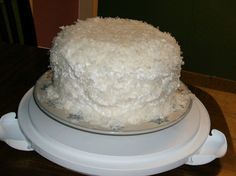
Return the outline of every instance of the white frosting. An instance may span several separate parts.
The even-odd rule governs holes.
[[[62,27],[62,30],[54,40],[54,44],[51,50],[50,57],[51,67],[53,71],[53,84],[47,90],[48,98],[57,102],[57,106],[70,112],[81,116],[85,121],[106,127],[140,123],[165,117],[172,112],[178,110],[187,104],[187,96],[179,95],[176,91],[180,85],[180,80],[179,80],[182,61],[180,48],[175,39],[169,33],[165,33],[154,27],[143,22],[132,20],[116,18],[97,18],[88,19],[85,21],[77,21],[74,25]]]

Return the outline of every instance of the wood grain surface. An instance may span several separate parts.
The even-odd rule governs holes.
[[[236,176],[236,157],[235,153],[236,141],[236,100],[235,81],[225,80],[218,78],[185,71],[183,71],[181,79],[188,85],[190,90],[201,100],[206,107],[210,115],[211,121],[211,129],[215,128],[223,132],[226,136],[228,143],[228,149],[227,153],[223,158],[217,159],[208,164],[200,166],[192,166],[184,165],[178,168],[166,172],[158,175],[165,176],[199,176],[212,176],[216,175],[223,176]],[[49,55],[48,50],[25,46],[19,45],[10,45],[0,43],[0,97],[0,116],[1,116],[9,112],[16,112],[20,101],[24,94],[34,85],[36,80],[48,69],[49,62],[48,61]],[[44,158],[35,152],[25,152],[16,150],[10,147],[5,143],[0,141],[0,175],[7,176],[31,175],[38,176],[76,176],[83,175],[64,168],[53,163]]]

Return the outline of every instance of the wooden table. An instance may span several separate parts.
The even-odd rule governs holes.
[[[215,128],[221,131],[226,135],[228,142],[228,150],[225,157],[218,159],[208,164],[200,166],[190,166],[184,165],[176,169],[160,174],[164,176],[174,175],[181,176],[193,175],[210,176],[214,175],[227,176],[236,176],[236,156],[234,150],[236,147],[236,82],[217,78],[185,71],[182,71],[182,79],[203,103],[207,108],[211,118],[212,128]],[[0,97],[0,116],[1,116],[9,112],[16,112],[21,99],[28,89],[32,87],[37,79],[48,69],[49,62],[48,61],[49,55],[48,50],[18,45],[10,45],[0,43]],[[13,149],[3,142],[0,142],[0,175],[6,176],[11,175],[11,176],[26,175],[42,176],[65,175],[75,176],[82,175],[69,170],[68,170],[49,161],[35,152],[24,152]]]

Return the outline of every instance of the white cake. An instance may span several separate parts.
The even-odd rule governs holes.
[[[178,89],[181,84],[179,79],[182,64],[183,64],[180,47],[174,38],[168,33],[162,32],[158,29],[146,23],[140,21],[116,18],[100,18],[96,17],[82,21],[77,21],[74,25],[62,27],[62,31],[57,36],[54,40],[50,53],[51,68],[53,72],[53,83],[47,90],[47,98],[56,102],[57,108],[63,109],[81,117],[87,122],[105,127],[124,126],[128,124],[138,124],[166,117],[171,113],[183,109],[188,103],[189,97],[188,93],[179,93]]]

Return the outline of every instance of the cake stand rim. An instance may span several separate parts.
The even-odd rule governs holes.
[[[30,92],[30,89],[23,98],[19,106],[18,115],[19,113],[19,123],[22,130],[25,135],[32,143],[34,149],[43,156],[48,159],[62,166],[76,171],[80,173],[81,169],[86,173],[91,171],[86,170],[86,167],[92,168],[92,169],[97,171],[98,172],[102,172],[103,174],[109,172],[108,176],[111,173],[107,170],[111,170],[113,171],[116,169],[112,169],[97,167],[93,167],[97,165],[95,164],[94,166],[88,165],[87,166],[82,164],[81,162],[79,166],[78,167],[78,163],[74,163],[70,160],[66,159],[63,157],[60,158],[57,154],[53,154],[49,152],[41,146],[40,148],[35,140],[32,140],[32,137],[29,131],[27,131],[24,127],[24,121],[22,121],[22,110],[22,105],[26,99]],[[201,133],[202,139],[201,144],[198,144],[198,147],[193,150],[186,155],[185,157],[181,157],[176,161],[172,162],[168,167],[167,165],[156,167],[156,170],[152,167],[151,169],[149,164],[149,168],[139,168],[145,170],[149,173],[148,170],[150,171],[154,169],[156,171],[151,173],[158,173],[175,168],[183,164],[187,161],[187,158],[196,152],[206,140],[206,136],[208,136],[210,129],[210,122],[209,117],[205,118],[205,122],[209,124],[204,126],[209,128],[205,130],[204,134],[205,138]],[[133,158],[133,160],[137,160],[137,158],[141,159],[143,157],[147,157],[147,155],[141,156],[127,157],[123,156],[109,156],[98,154],[89,154],[88,156],[88,153],[81,151],[84,155],[85,159],[89,160],[89,158],[98,156],[97,159],[102,157],[104,160],[104,157],[109,160],[112,159],[126,159],[134,157]],[[133,169],[124,169],[118,168],[119,173],[128,172],[135,172],[131,170]],[[206,108],[204,111],[204,104],[203,106],[203,113],[207,113]],[[110,161],[106,161],[106,164],[109,164]],[[154,159],[158,156],[153,155]],[[57,149],[55,145],[53,149]],[[192,145],[196,147],[196,144]],[[199,99],[198,101],[201,103]],[[128,175],[132,175],[131,173]],[[186,149],[185,152],[186,154]],[[162,169],[165,168],[164,170]]]

